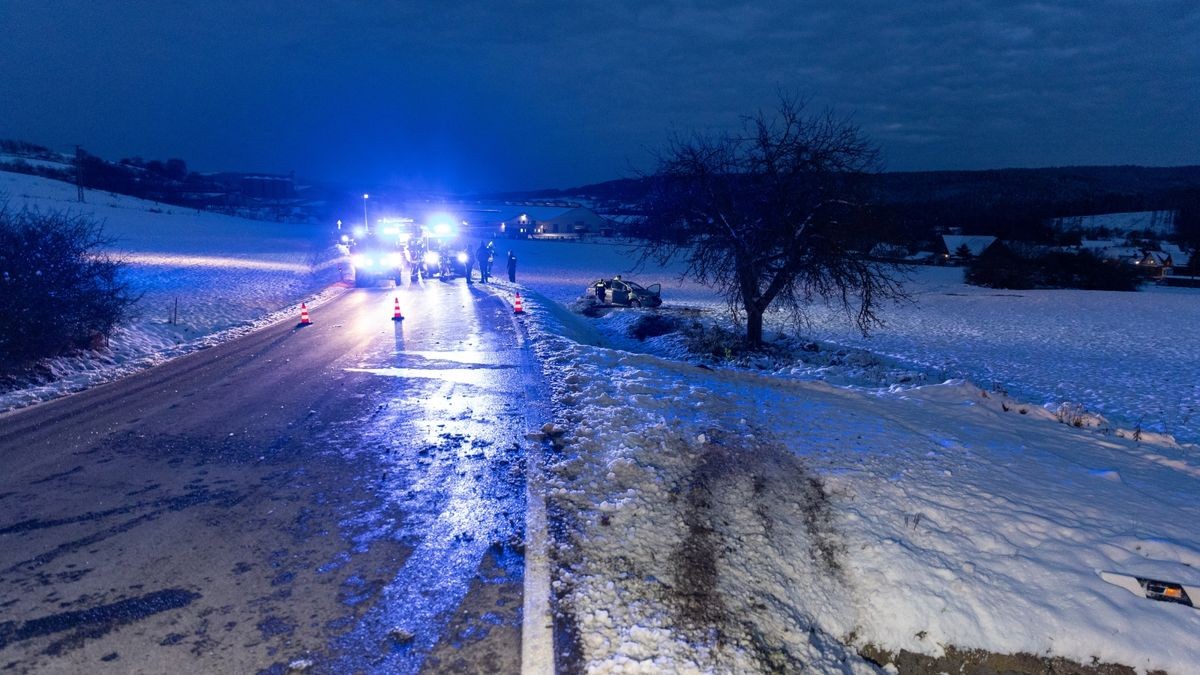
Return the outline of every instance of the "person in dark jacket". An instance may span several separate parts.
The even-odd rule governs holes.
[[[509,250],[507,258],[507,269],[509,280],[510,282],[515,283],[517,264],[517,257]]]
[[[486,243],[481,242],[476,252],[476,260],[480,271],[481,283],[487,283],[489,275],[489,264],[491,252]]]

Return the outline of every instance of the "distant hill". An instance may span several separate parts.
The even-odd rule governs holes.
[[[895,172],[882,174],[879,178],[879,188],[886,201],[895,202],[950,199],[965,195],[988,193],[1058,201],[1078,201],[1097,198],[1103,195],[1152,198],[1172,194],[1179,189],[1200,189],[1200,166],[1165,167],[1115,166],[1081,166],[1025,169],[1005,169],[974,171]]]
[[[892,240],[920,249],[932,244],[940,233],[956,228],[964,234],[985,234],[1004,238],[1052,242],[1057,235],[1048,223],[1059,218],[1125,212],[1176,211],[1178,234],[1200,244],[1200,167],[1077,166],[1067,167],[957,171],[890,172],[879,174],[875,180],[879,216],[890,226]],[[201,174],[189,171],[183,160],[147,161],[135,157],[112,162],[84,152],[80,154],[84,186],[168,203],[274,220],[329,220],[360,209],[359,190],[336,184],[295,185],[292,176],[241,173]],[[625,178],[575,187],[473,195],[471,199],[516,203],[527,202],[580,203],[608,215],[636,214],[651,185],[648,178]],[[74,182],[76,178],[76,158],[31,143],[0,139],[0,169]]]
[[[297,186],[293,175],[237,172],[200,173],[189,170],[183,159],[147,160],[137,157],[114,161],[97,156],[80,149],[77,154],[64,154],[36,144],[18,140],[0,139],[0,171],[26,174],[72,183],[80,182],[85,189],[98,190],[174,205],[264,220],[299,222],[330,219],[330,210],[326,203],[329,192],[309,185]]]
[[[1162,167],[1120,166],[1082,166],[1045,168],[962,171],[887,172],[875,178],[880,213],[890,222],[896,239],[917,245],[931,241],[936,233],[959,227],[965,234],[990,234],[1006,238],[1048,240],[1054,236],[1046,223],[1055,218],[1119,212],[1191,209],[1200,195],[1200,166]],[[538,190],[491,195],[503,200],[571,200],[592,204],[597,210],[608,213],[632,213],[649,188],[649,178],[629,178],[565,189]]]
[[[885,172],[876,177],[879,193],[886,204],[950,200],[988,195],[1011,196],[1060,202],[1077,202],[1112,197],[1121,197],[1153,200],[1173,195],[1179,191],[1200,189],[1200,165],[1175,167],[1091,166],[961,171]],[[544,189],[493,194],[487,197],[508,200],[585,200],[635,203],[645,196],[648,186],[648,178],[625,178],[564,189]]]
[[[1200,166],[1166,167],[1094,166],[970,171],[904,172],[881,174],[877,180],[877,192],[882,209],[904,241],[926,241],[931,234],[959,227],[964,234],[988,234],[1007,239],[1053,242],[1060,235],[1051,225],[1053,220],[1065,217],[1141,211],[1178,211],[1191,208],[1200,192]]]

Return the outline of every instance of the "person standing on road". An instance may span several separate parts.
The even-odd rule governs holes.
[[[464,246],[463,254],[465,257],[464,268],[465,266],[465,278],[467,284],[472,284],[473,251],[468,241]]]
[[[480,271],[481,283],[487,283],[489,274],[488,263],[490,252],[485,242],[481,242],[476,252],[476,261]]]
[[[509,281],[515,284],[516,277],[517,259],[510,249],[507,255],[507,269]]]
[[[419,242],[414,240],[409,242],[405,248],[405,258],[408,266],[410,282],[417,282],[420,275],[423,251],[421,250]]]

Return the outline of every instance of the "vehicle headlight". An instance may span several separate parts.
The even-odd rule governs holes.
[[[423,259],[424,263],[431,265],[435,265],[439,263],[440,257],[438,253],[434,251],[429,251],[424,254]]]
[[[356,267],[368,268],[374,266],[374,261],[368,256],[361,254],[357,254],[351,258],[353,263]]]
[[[387,258],[386,258],[388,266],[394,267],[398,267],[402,264],[403,260],[403,254],[396,252],[388,254]]]
[[[464,252],[459,252],[456,257],[458,262],[464,264],[467,262],[468,258],[467,254]]]

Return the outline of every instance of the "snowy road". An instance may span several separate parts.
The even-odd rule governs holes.
[[[459,281],[390,290],[354,290],[312,311],[313,326],[278,325],[109,385],[0,418],[0,669],[43,672],[413,672],[423,668],[519,669],[524,530],[524,400],[537,394],[520,330],[503,298]],[[391,321],[396,295],[407,319]]]

